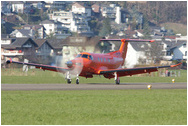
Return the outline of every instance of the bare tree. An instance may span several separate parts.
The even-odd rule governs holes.
[[[149,43],[148,48],[149,49],[145,52],[148,59],[150,59],[152,63],[160,63],[160,60],[161,62],[163,55],[164,57],[164,54],[162,50],[163,50],[163,45],[162,47],[161,42],[155,42],[153,43]]]

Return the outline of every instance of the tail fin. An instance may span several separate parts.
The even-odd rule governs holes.
[[[120,48],[119,47],[119,52],[120,52],[123,59],[122,65],[123,65],[126,57],[128,45],[128,42],[125,41],[125,39],[121,39],[121,43],[122,41]]]

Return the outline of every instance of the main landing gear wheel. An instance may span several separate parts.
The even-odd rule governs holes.
[[[120,83],[120,79],[116,79],[115,81],[118,86]]]
[[[71,84],[71,79],[67,79],[67,83],[70,84]]]
[[[76,79],[76,84],[79,84],[79,79]]]

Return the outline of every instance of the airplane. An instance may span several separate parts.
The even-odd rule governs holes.
[[[119,50],[112,52],[104,54],[95,53],[83,52],[78,54],[75,59],[71,60],[68,61],[64,63],[66,67],[62,67],[47,65],[40,64],[28,63],[13,61],[11,59],[6,62],[7,64],[12,63],[27,65],[31,66],[35,66],[35,67],[40,69],[58,72],[66,74],[67,83],[70,84],[71,82],[71,75],[75,74],[76,76],[76,84],[79,84],[79,76],[81,76],[87,78],[93,78],[93,75],[103,75],[104,77],[109,79],[114,78],[116,84],[120,84],[120,77],[126,76],[130,76],[134,75],[139,74],[149,73],[158,71],[159,68],[166,68],[179,66],[181,63],[175,65],[163,66],[144,67],[138,68],[122,68],[122,67],[125,62],[128,46],[128,42],[150,42],[150,43],[154,42],[154,40],[134,39],[102,39],[99,41],[121,41],[121,44]]]

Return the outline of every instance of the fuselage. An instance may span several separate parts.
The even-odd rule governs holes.
[[[123,62],[123,58],[121,57],[121,53],[119,51],[115,51],[115,52],[104,54],[91,53],[85,52],[78,54],[76,58],[72,60],[73,63],[76,64],[74,63],[80,64],[81,69],[82,69],[79,75],[87,78],[92,78],[94,74],[98,74],[99,71],[102,70],[114,69],[121,68],[122,62]],[[80,66],[76,66],[74,67],[78,67]]]

